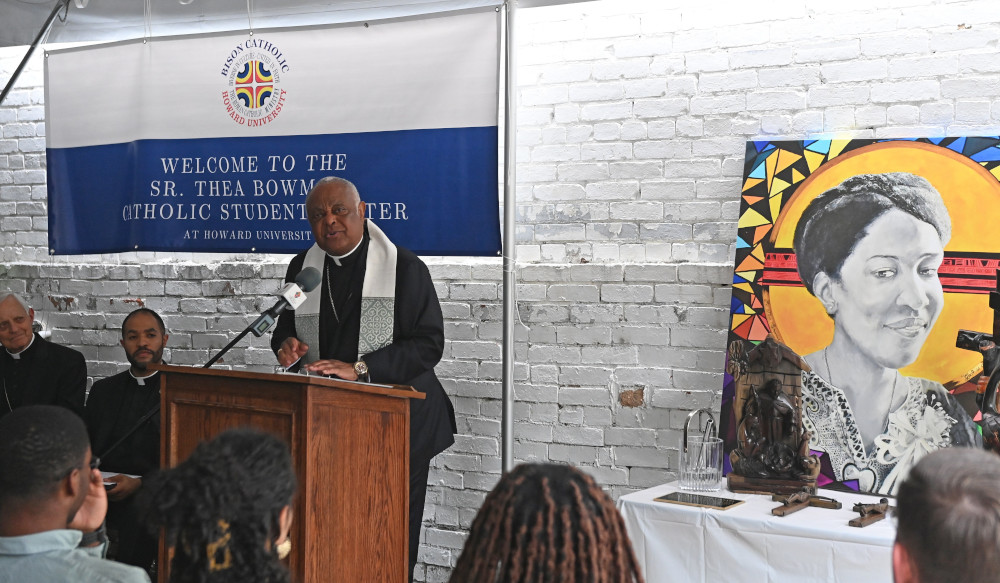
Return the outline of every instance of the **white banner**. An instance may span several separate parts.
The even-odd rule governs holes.
[[[123,250],[246,251],[297,251],[309,230],[301,212],[304,194],[315,180],[332,173],[355,181],[365,199],[377,197],[380,225],[394,240],[419,252],[439,254],[495,254],[499,249],[497,186],[497,138],[499,13],[490,9],[450,14],[345,25],[156,39],[50,51],[46,60],[46,126],[49,161],[50,245],[54,253],[87,253]],[[452,215],[475,224],[467,235],[454,231]],[[107,233],[94,233],[88,225],[107,225]],[[419,231],[405,228],[411,219],[421,226]],[[225,238],[210,237],[208,232],[228,232]],[[278,203],[288,207],[251,206]]]

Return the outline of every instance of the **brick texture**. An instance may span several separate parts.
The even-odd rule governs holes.
[[[1000,134],[1000,85],[995,44],[1000,35],[1000,16],[992,0],[908,0],[902,8],[880,8],[877,2],[849,3],[849,10],[825,1],[754,3],[734,11],[709,3],[669,3],[638,0],[603,0],[519,11],[517,242],[518,320],[515,325],[515,457],[519,460],[575,463],[596,478],[613,497],[676,478],[677,440],[687,410],[719,406],[741,175],[745,140],[946,135],[966,129],[979,134]],[[48,256],[45,178],[42,53],[38,52],[0,110],[0,287],[25,293],[56,340],[84,351],[92,377],[100,378],[124,369],[125,359],[116,343],[123,314],[142,304],[161,311],[172,334],[166,357],[175,364],[200,364],[272,301],[267,294],[278,288],[289,256],[137,253],[67,257]],[[446,582],[476,511],[499,477],[502,309],[501,264],[497,258],[426,258],[442,301],[447,337],[439,374],[457,409],[459,434],[456,445],[433,461],[417,580]],[[267,371],[274,365],[266,340],[250,336],[226,358],[225,366]],[[25,47],[0,48],[0,71],[12,72]]]

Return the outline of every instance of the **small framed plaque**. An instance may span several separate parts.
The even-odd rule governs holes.
[[[723,510],[742,504],[745,500],[741,500],[694,493],[681,492],[677,491],[655,498],[655,501]]]

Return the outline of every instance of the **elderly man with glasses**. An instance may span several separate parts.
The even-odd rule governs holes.
[[[0,561],[0,583],[30,583],[56,581],[123,583],[150,583],[144,570],[103,559],[107,541],[102,526],[107,507],[107,497],[97,465],[100,461],[92,455],[85,426],[80,418],[66,408],[45,405],[19,408],[0,419]]]

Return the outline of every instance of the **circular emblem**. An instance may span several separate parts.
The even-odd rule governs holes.
[[[259,38],[252,38],[235,48],[227,59],[224,69],[228,84],[223,94],[223,103],[230,118],[241,125],[251,127],[262,126],[274,120],[280,112],[286,97],[286,91],[281,88],[281,74],[288,70],[288,66],[280,50],[270,42]]]

